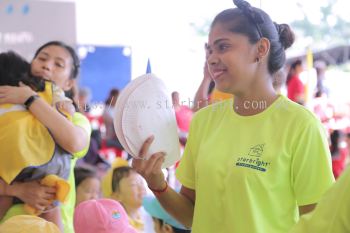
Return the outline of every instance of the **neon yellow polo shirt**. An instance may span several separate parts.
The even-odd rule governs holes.
[[[314,211],[306,215],[302,216],[300,220],[293,228],[289,233],[345,233],[350,232],[350,166],[340,177],[334,185],[328,190],[324,196],[320,201]]]
[[[234,112],[232,99],[206,107],[198,112],[192,122],[185,151],[177,170],[177,177],[184,186],[195,190],[196,196],[192,233],[286,233],[299,220],[298,207],[318,202],[323,194],[334,182],[327,140],[324,129],[316,117],[303,107],[290,101],[286,97],[280,96],[275,102],[262,112],[253,116],[240,116]],[[263,107],[263,103],[247,103],[244,107]]]
[[[79,152],[73,154],[74,158],[71,161],[71,168],[70,175],[68,179],[69,185],[70,183],[71,190],[68,195],[67,200],[65,204],[61,206],[61,210],[62,221],[64,225],[64,233],[74,233],[73,219],[76,199],[76,193],[75,184],[74,169],[77,159],[78,159],[84,156],[87,152],[89,148],[91,131],[91,127],[90,123],[86,117],[82,114],[78,112],[76,113],[75,113],[73,117],[73,124],[82,128],[86,131],[89,140],[86,148]]]
[[[83,157],[87,153],[89,146],[80,151],[72,155],[75,157],[71,161],[71,169],[70,174],[68,180],[71,188],[69,193],[65,204],[61,205],[61,214],[62,220],[64,227],[64,233],[74,233],[73,220],[74,212],[76,197],[75,182],[74,173],[74,169],[77,159]],[[77,112],[73,116],[73,124],[82,128],[86,131],[89,136],[90,141],[91,128],[90,124],[87,118],[82,114]],[[17,215],[26,214],[23,208],[23,204],[18,204],[13,206],[12,206],[1,221],[0,223],[13,216]]]

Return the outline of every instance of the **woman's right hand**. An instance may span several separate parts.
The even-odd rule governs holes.
[[[147,183],[150,188],[154,190],[161,190],[163,189],[165,184],[164,175],[162,171],[161,167],[164,161],[164,156],[165,156],[163,152],[156,153],[150,156],[149,160],[144,159],[147,154],[148,151],[150,146],[154,140],[154,136],[150,136],[144,143],[139,153],[139,158],[134,158],[132,162],[132,167],[142,176],[143,176]]]
[[[31,96],[37,94],[30,87],[20,82],[20,86],[19,87],[15,86],[0,86],[0,104],[24,104],[27,99]]]
[[[51,206],[52,202],[55,198],[56,194],[56,189],[52,187],[45,186],[40,184],[39,181],[30,181],[21,183],[23,182],[14,183],[11,187],[12,191],[12,195],[18,198],[30,206],[40,210],[46,210]]]

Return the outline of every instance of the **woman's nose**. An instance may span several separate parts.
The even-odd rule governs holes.
[[[209,67],[217,64],[219,59],[218,58],[214,53],[211,53],[207,55],[207,60],[208,68],[211,68]]]
[[[53,65],[49,62],[45,62],[45,64],[44,62],[42,68],[45,70],[51,70],[52,66]]]

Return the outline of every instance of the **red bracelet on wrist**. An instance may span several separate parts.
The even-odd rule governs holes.
[[[148,186],[149,189],[157,196],[158,196],[167,191],[168,187],[168,184],[165,180],[165,187],[162,189],[153,189]]]

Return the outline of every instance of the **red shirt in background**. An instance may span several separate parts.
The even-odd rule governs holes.
[[[348,155],[348,151],[347,148],[339,148],[339,154],[336,156],[332,156],[332,166],[334,177],[337,178],[339,177],[345,168],[346,164],[346,160]]]
[[[288,98],[293,101],[296,102],[298,102],[298,98],[297,97],[304,94],[304,85],[301,80],[300,80],[298,76],[295,75],[294,77],[293,75],[289,82],[287,88],[288,94]]]
[[[179,109],[175,110],[176,119],[178,127],[182,132],[186,132],[186,134],[189,130],[190,123],[192,119],[193,115],[193,112],[189,107],[185,106],[181,106]]]

